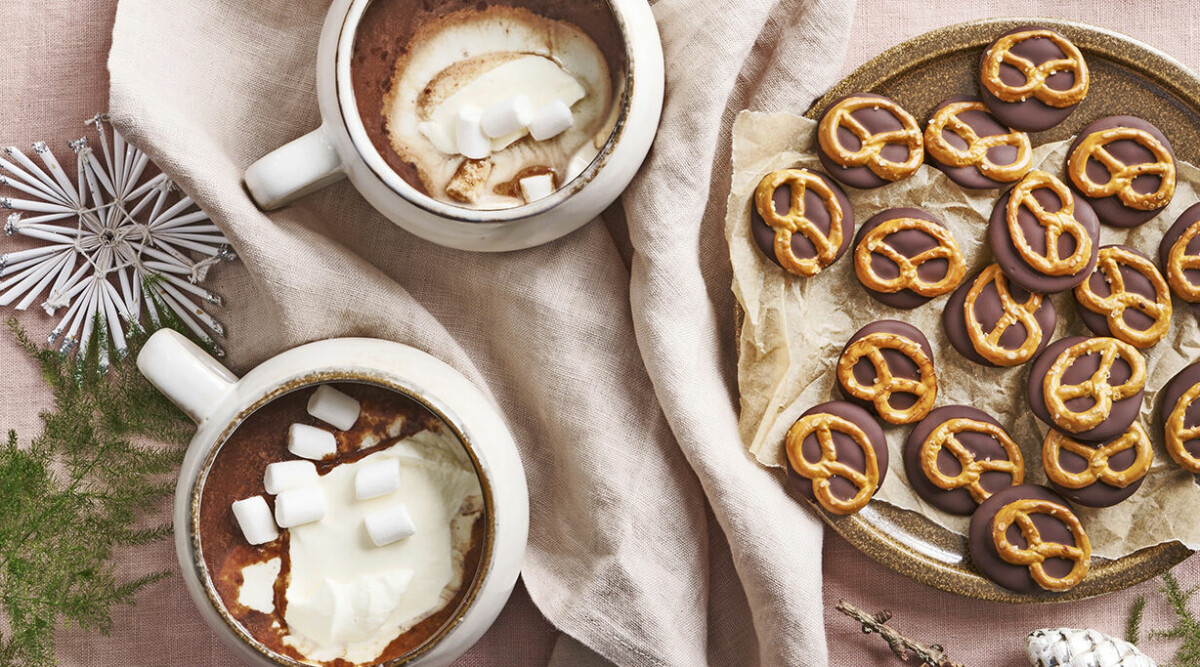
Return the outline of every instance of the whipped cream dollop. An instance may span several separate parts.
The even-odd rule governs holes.
[[[288,528],[286,586],[283,616],[288,630],[282,641],[312,661],[324,663],[339,659],[355,664],[373,664],[395,638],[444,607],[464,583],[463,561],[471,543],[471,527],[482,511],[481,485],[472,465],[457,439],[445,428],[426,429],[355,461],[337,465],[315,482],[325,496],[326,512],[320,520]],[[239,602],[266,613],[275,610],[270,591],[280,573],[280,558],[244,567]],[[417,529],[413,536],[381,547],[373,543],[363,523],[367,515],[397,504],[405,505]],[[359,501],[354,483],[360,470],[388,460],[395,460],[400,470],[400,488],[383,496]]]
[[[396,60],[391,89],[384,103],[387,131],[394,151],[414,166],[431,197],[478,209],[500,209],[524,204],[518,180],[532,170],[554,174],[558,188],[570,181],[593,160],[616,124],[616,112],[609,68],[601,49],[584,31],[570,23],[547,18],[521,8],[497,5],[458,11],[422,27],[412,39],[406,53]],[[459,152],[455,121],[463,108],[487,109],[519,96],[527,97],[537,109],[559,100],[572,109],[573,125],[550,140],[535,141],[524,128],[502,137],[491,138],[491,154],[486,159],[467,161]]]

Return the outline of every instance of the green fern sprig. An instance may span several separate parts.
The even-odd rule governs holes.
[[[111,610],[115,605],[132,604],[135,593],[170,574],[166,570],[123,581],[112,558],[118,549],[143,545],[170,536],[170,525],[143,525],[147,516],[173,488],[173,478],[192,428],[187,418],[140,375],[131,360],[117,361],[105,372],[107,357],[97,325],[86,358],[69,359],[34,343],[12,319],[9,323],[21,347],[35,360],[54,397],[53,408],[41,414],[44,431],[23,448],[12,431],[0,451],[0,531],[0,612],[6,622],[0,625],[0,665],[54,665],[54,632],[61,626],[106,633],[112,628]],[[134,357],[148,336],[136,330],[128,337]]]
[[[1172,574],[1169,572],[1163,575],[1160,590],[1170,605],[1176,617],[1176,624],[1170,629],[1152,631],[1149,636],[1155,638],[1182,639],[1183,643],[1175,652],[1171,665],[1190,666],[1200,665],[1200,621],[1189,607],[1190,600],[1200,588],[1196,586],[1184,591]]]

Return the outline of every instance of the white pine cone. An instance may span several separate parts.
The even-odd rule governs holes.
[[[1031,632],[1026,639],[1027,652],[1032,665],[1036,667],[1157,667],[1155,662],[1130,643],[1108,636],[1092,629],[1046,628]]]

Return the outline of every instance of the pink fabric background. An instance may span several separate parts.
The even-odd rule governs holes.
[[[1064,605],[1025,607],[976,603],[916,584],[871,561],[832,534],[825,542],[826,618],[832,665],[888,664],[889,654],[880,640],[862,635],[856,626],[832,609],[838,599],[847,599],[869,610],[888,608],[898,613],[893,624],[916,637],[945,644],[953,658],[968,665],[1026,665],[1020,641],[1026,632],[1042,626],[1084,626],[1119,635],[1135,595],[1148,594],[1146,628],[1165,628],[1171,621],[1170,611],[1150,583],[1096,600]],[[114,0],[19,2],[4,2],[6,56],[0,59],[0,144],[25,146],[42,138],[63,156],[67,141],[83,134],[82,120],[105,108],[108,88],[105,61],[115,4]],[[1048,3],[988,0],[969,4],[944,0],[919,4],[866,0],[858,4],[844,69],[845,73],[890,46],[932,28],[974,18],[1003,15],[1039,15],[1075,19],[1122,31],[1168,53],[1194,70],[1200,70],[1200,18],[1183,3],[1066,2]],[[137,606],[117,609],[112,637],[103,638],[67,630],[60,632],[59,658],[65,665],[238,664],[211,636],[192,607],[178,577],[143,593]],[[500,620],[484,640],[461,661],[464,665],[547,664],[557,635],[519,588]],[[0,370],[5,378],[0,403],[5,428],[16,428],[26,439],[38,429],[37,411],[47,406],[50,398],[34,369],[6,335],[0,335]],[[126,555],[130,575],[174,566],[173,548],[167,542]],[[222,268],[212,287],[232,302],[254,299],[239,286],[239,267]],[[1185,586],[1200,582],[1200,561],[1192,559],[1174,570]],[[1164,664],[1175,646],[1169,642],[1144,640],[1142,647]],[[40,336],[52,321],[32,311],[21,316],[22,324]],[[2,239],[0,249],[21,247],[18,241]],[[170,515],[164,504],[158,516]]]

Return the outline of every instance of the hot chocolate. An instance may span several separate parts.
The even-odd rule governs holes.
[[[365,11],[356,40],[350,73],[358,110],[373,145],[392,169],[416,188],[434,199],[469,208],[493,210],[516,207],[548,196],[581,174],[600,152],[616,124],[624,88],[625,59],[620,28],[604,0],[562,3],[548,0],[506,0],[480,3],[461,0],[375,0]]]
[[[198,554],[212,579],[212,591],[233,623],[267,650],[308,665],[378,665],[406,655],[435,639],[464,603],[481,569],[487,523],[480,480],[468,454],[449,427],[413,400],[382,387],[353,383],[305,387],[274,400],[252,413],[221,448],[201,481]]]

